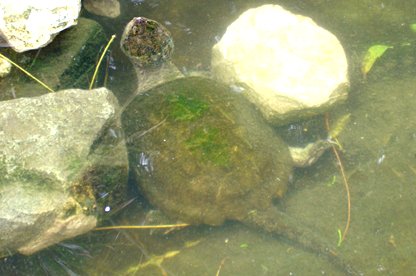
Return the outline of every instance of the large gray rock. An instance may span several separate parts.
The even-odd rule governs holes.
[[[119,107],[116,99],[110,91],[104,88],[89,91],[73,89],[32,98],[23,98],[0,102],[0,256],[16,252],[30,254],[63,240],[90,231],[110,207],[120,203],[124,195],[128,169],[127,152],[119,128]]]
[[[42,47],[47,44],[61,31],[75,24],[78,17],[81,6],[81,0],[44,0],[40,1],[24,0],[17,1],[13,0],[2,0],[0,3],[0,32],[7,41],[16,51],[21,52]]]
[[[248,10],[229,26],[226,32],[219,42],[213,47],[212,64],[213,71],[216,77],[230,84],[240,84],[251,90],[247,95],[251,101],[255,103],[270,122],[278,124],[286,123],[292,120],[324,112],[333,104],[347,97],[347,89],[349,85],[346,55],[340,43],[336,37],[328,31],[320,27],[310,18],[293,14],[277,5],[266,5]]]

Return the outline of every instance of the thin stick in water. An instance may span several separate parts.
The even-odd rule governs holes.
[[[1,58],[7,61],[16,67],[20,70],[22,71],[28,76],[37,82],[45,88],[50,92],[55,92],[55,91],[51,89],[51,88],[34,76],[19,65],[14,62],[2,54],[0,52],[0,58]]]
[[[105,48],[102,54],[101,55],[94,72],[92,79],[90,83],[89,90],[91,90],[94,84],[98,71],[99,68],[101,64],[105,54],[107,51],[113,40],[114,40],[116,36],[117,35],[113,34],[110,39]]]

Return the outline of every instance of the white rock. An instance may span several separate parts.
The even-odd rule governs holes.
[[[40,1],[26,0],[0,0],[0,31],[14,50],[21,52],[42,47],[49,43],[55,36],[59,32],[75,24],[78,17],[81,6],[81,0],[44,0]]]
[[[230,84],[244,84],[251,88],[245,93],[251,101],[255,103],[270,122],[278,124],[286,123],[300,116],[311,115],[323,112],[336,102],[346,98],[349,84],[347,62],[343,48],[337,38],[328,31],[320,27],[311,19],[307,17],[293,14],[277,5],[265,5],[260,7],[248,10],[229,26],[221,39],[213,48],[212,68],[215,76]]]

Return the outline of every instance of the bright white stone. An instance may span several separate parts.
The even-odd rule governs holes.
[[[0,0],[0,31],[4,37],[14,50],[21,52],[42,47],[49,43],[55,36],[59,32],[75,24],[78,17],[81,6],[81,0],[44,0],[40,1],[26,0],[11,0]]]
[[[281,124],[302,116],[320,113],[339,100],[346,98],[349,83],[347,74],[348,68],[346,57],[343,49],[337,38],[328,31],[320,27],[310,18],[293,14],[277,5],[266,5],[248,10],[229,26],[223,37],[213,48],[212,68],[215,76],[228,83],[244,84],[251,88],[245,95],[258,106],[266,118],[273,123]]]

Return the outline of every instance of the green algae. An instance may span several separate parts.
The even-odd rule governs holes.
[[[205,102],[180,94],[176,95],[169,95],[167,99],[170,106],[170,116],[176,121],[189,121],[197,119],[201,117],[208,108],[208,106]]]
[[[196,130],[189,139],[186,140],[186,147],[191,151],[200,157],[203,161],[207,161],[211,162],[216,165],[223,166],[228,166],[230,162],[229,147],[227,141],[222,137],[219,129],[211,127],[204,127]]]

